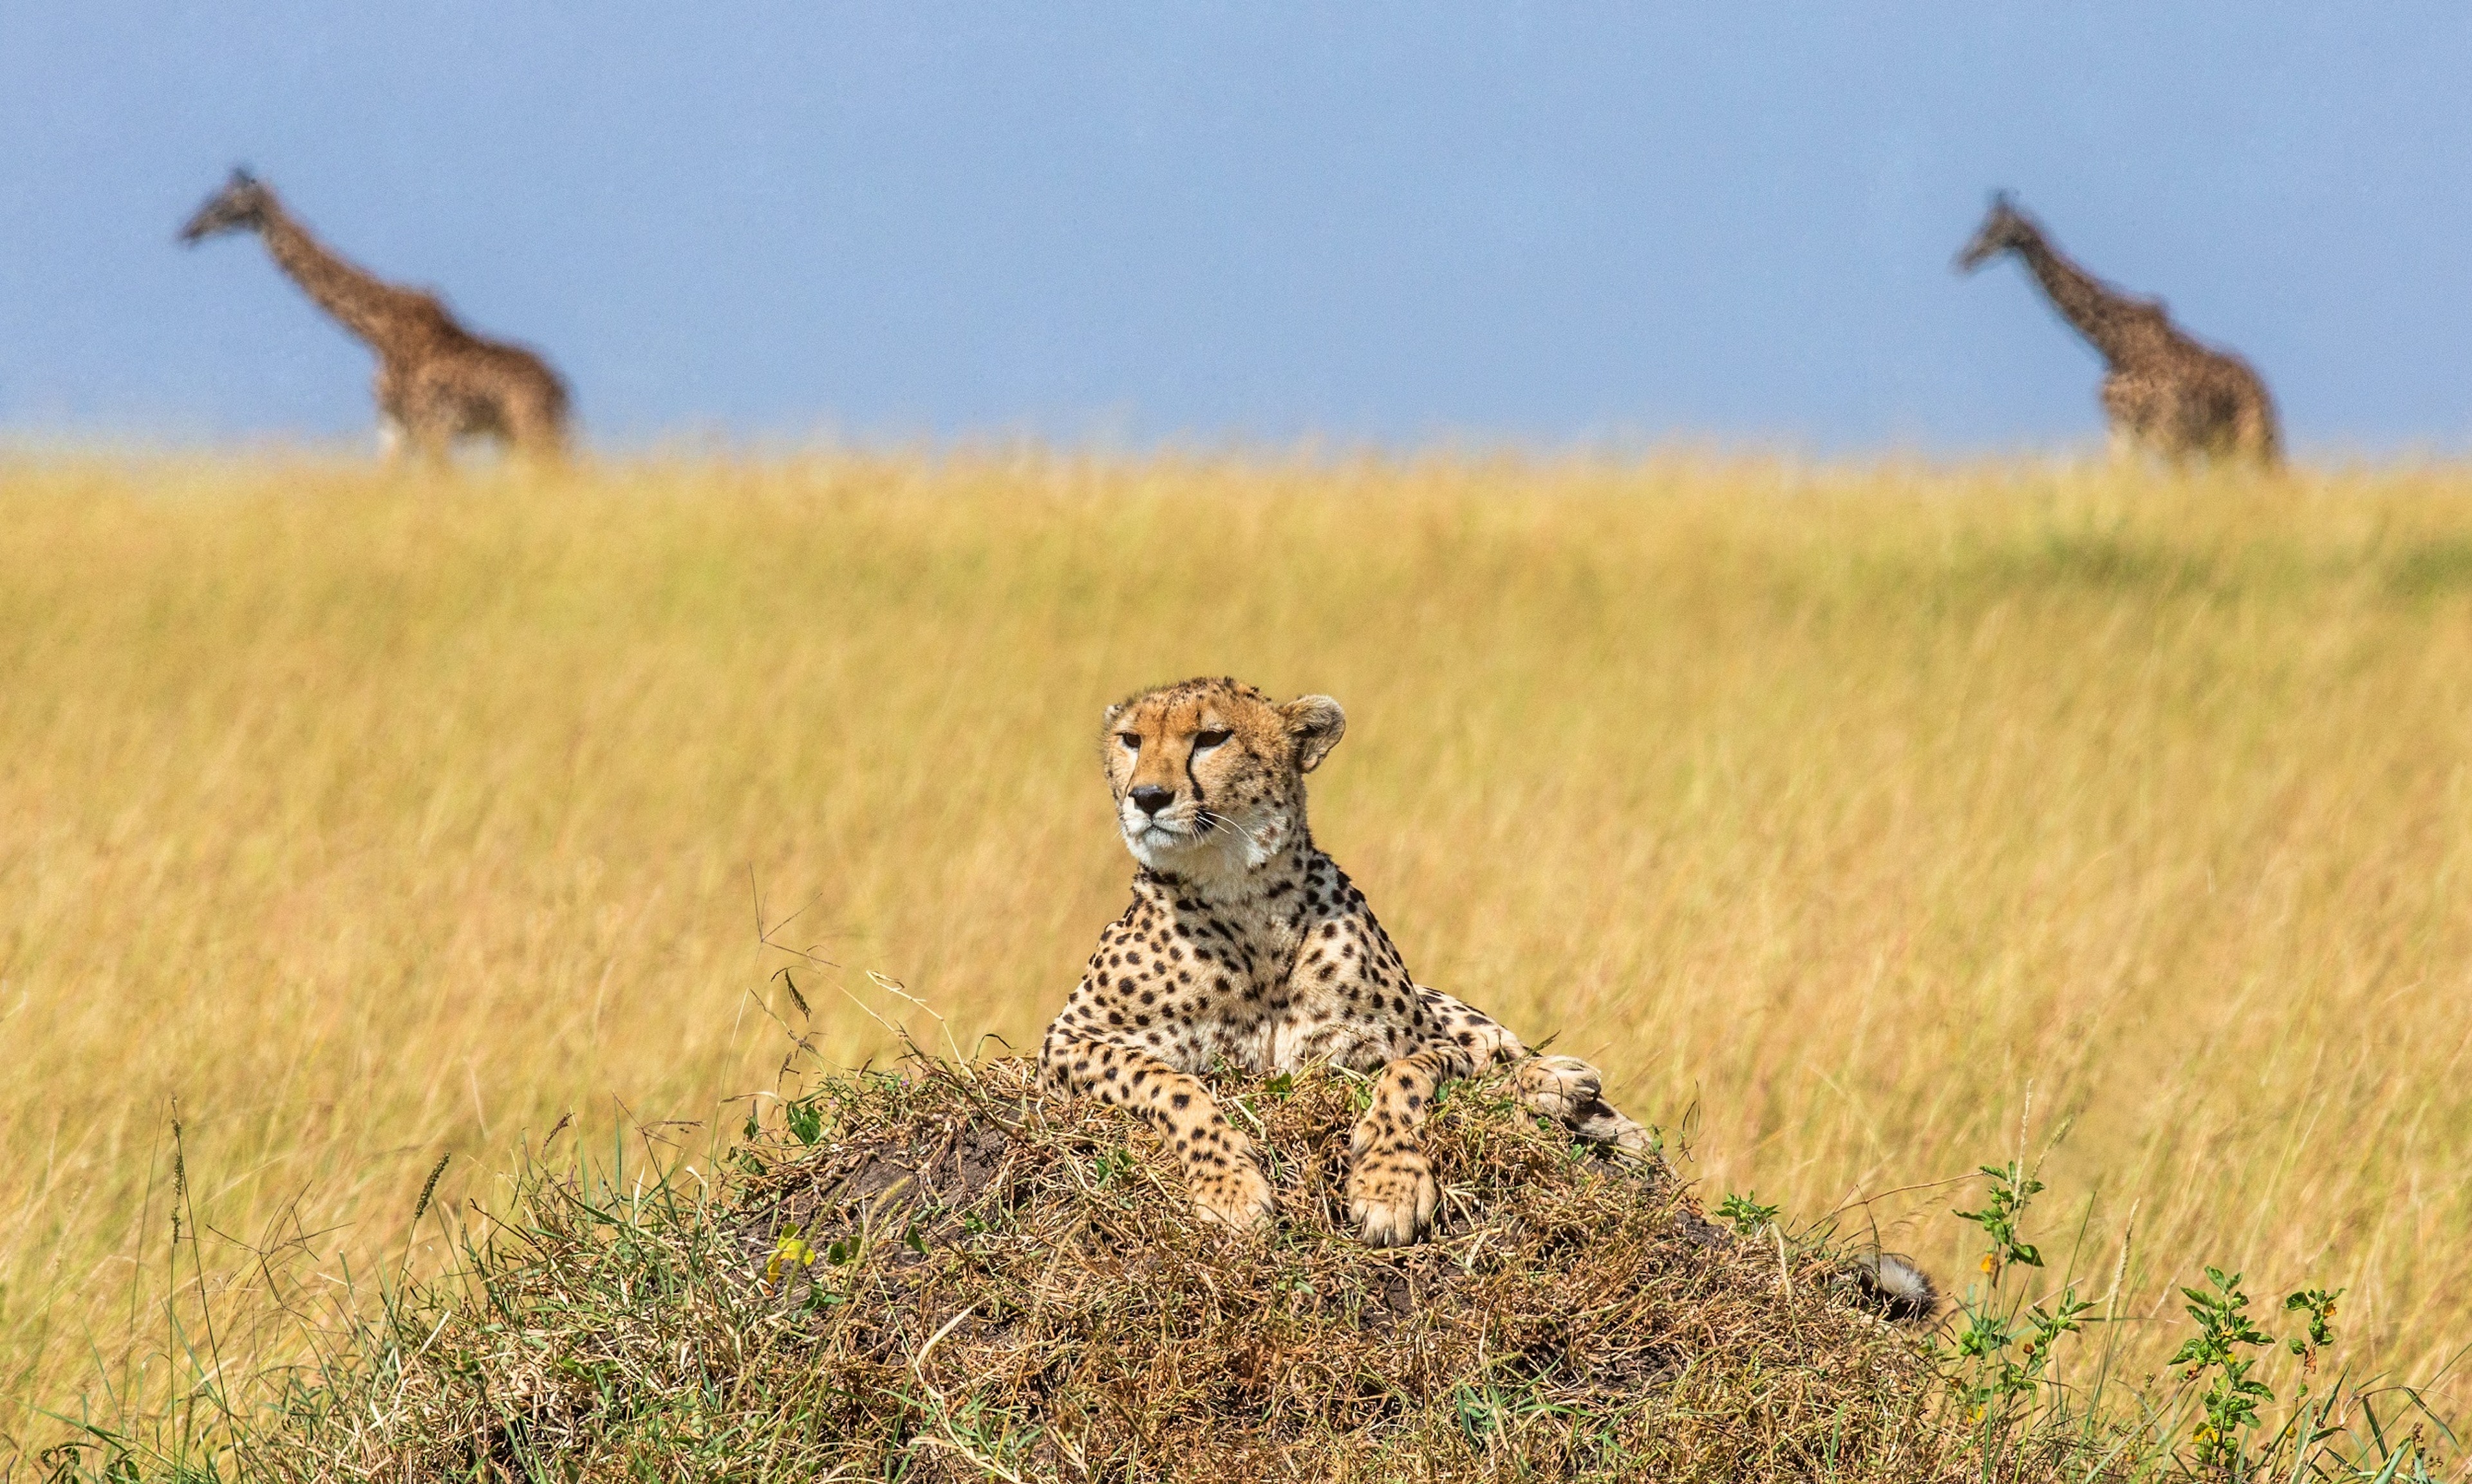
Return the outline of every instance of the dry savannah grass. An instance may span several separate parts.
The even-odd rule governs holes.
[[[280,1359],[287,1331],[250,1326],[247,1288],[279,1263],[304,1292],[442,1260],[413,1209],[441,1153],[446,1210],[487,1199],[527,1143],[614,1150],[646,1138],[700,1162],[783,1061],[781,967],[795,963],[823,1058],[849,1065],[891,1050],[872,970],[940,1009],[959,1047],[1031,1046],[1125,888],[1092,750],[1101,705],[1147,682],[1210,671],[1342,698],[1350,731],[1316,782],[1315,831],[1365,887],[1417,975],[1602,1065],[1619,1105],[1670,1131],[1711,1209],[1729,1190],[1866,1230],[1962,1285],[1982,1234],[1949,1216],[1982,1183],[1919,1188],[2023,1153],[2049,1186],[2032,1213],[2052,1283],[2073,1265],[2142,1374],[2186,1336],[2176,1287],[2217,1263],[2266,1294],[2341,1286],[2341,1363],[2423,1385],[2443,1416],[2472,1397],[2453,1358],[2472,1337],[2472,473],[2454,467],[2183,478],[2056,464],[1807,467],[1747,459],[1148,458],[1002,450],[948,456],[634,459],[553,477],[485,471],[433,481],[295,456],[125,459],[17,455],[0,474],[0,1435],[39,1447],[71,1416],[157,1407],[204,1367]],[[223,1329],[203,1336],[199,1269]]]

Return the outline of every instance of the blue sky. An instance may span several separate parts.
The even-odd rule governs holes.
[[[163,437],[366,436],[369,361],[238,239],[183,251],[172,231],[234,162],[250,162],[328,240],[386,275],[438,286],[475,327],[540,345],[572,379],[589,436],[618,447],[676,435],[884,439],[1028,432],[1074,441],[1720,439],[1825,452],[1910,446],[1953,452],[2096,441],[2095,364],[2008,265],[1961,280],[1948,267],[1994,186],[2011,187],[2097,272],[2167,299],[2185,324],[2258,364],[2304,449],[2357,451],[2471,445],[2472,8],[2441,4],[1629,5],[549,5],[538,0],[350,5],[0,4],[0,431]]]

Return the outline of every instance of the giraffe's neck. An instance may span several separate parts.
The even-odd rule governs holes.
[[[384,356],[397,350],[418,323],[420,306],[431,302],[426,295],[391,285],[332,251],[273,201],[267,202],[258,227],[269,252],[280,270],[348,332]]]
[[[2137,353],[2156,314],[2154,306],[2117,292],[2071,261],[2037,231],[2016,248],[2057,312],[2115,366]]]

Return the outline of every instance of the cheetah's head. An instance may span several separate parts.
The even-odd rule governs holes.
[[[1318,766],[1344,733],[1345,716],[1337,701],[1310,695],[1283,704],[1230,678],[1201,678],[1152,690],[1106,708],[1103,747],[1120,830],[1130,852],[1145,866],[1176,877],[1226,882],[1262,867],[1305,831],[1305,774]]]

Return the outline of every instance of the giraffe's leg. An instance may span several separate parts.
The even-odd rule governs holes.
[[[2175,387],[2165,403],[2163,441],[2169,459],[2176,470],[2202,463],[2226,452],[2232,433],[2230,408],[2206,385]]]
[[[2127,465],[2138,461],[2141,450],[2139,424],[2142,412],[2138,391],[2127,378],[2116,373],[2105,377],[2101,386],[2100,399],[2106,417],[2108,458],[2116,464]]]
[[[1472,1057],[1472,1072],[1482,1072],[1495,1063],[1518,1065],[1514,1085],[1523,1101],[1535,1113],[1561,1121],[1581,1138],[1643,1155],[1653,1150],[1653,1139],[1648,1130],[1609,1106],[1602,1096],[1602,1075],[1584,1061],[1565,1055],[1532,1055],[1516,1035],[1489,1017],[1448,995],[1420,986],[1417,993],[1449,1038]]]
[[[423,462],[436,466],[444,466],[450,462],[457,430],[456,411],[448,400],[436,394],[416,395],[409,399],[404,412],[403,424],[408,444]]]
[[[2109,426],[2112,458],[2123,463],[2139,464],[2153,457],[2174,463],[2186,457],[2190,446],[2181,403],[2175,389],[2151,375],[2114,372],[2104,378],[2100,394]]]
[[[1128,1107],[1159,1131],[1180,1162],[1198,1215],[1242,1231],[1267,1225],[1273,1210],[1271,1188],[1254,1160],[1248,1139],[1226,1119],[1199,1080],[1139,1050],[1052,1032],[1042,1053],[1042,1072],[1049,1085],[1073,1095],[1095,1095],[1104,1102]]]
[[[1467,1074],[1470,1059],[1455,1045],[1442,1043],[1388,1063],[1376,1077],[1369,1106],[1351,1132],[1351,1167],[1343,1188],[1351,1214],[1367,1244],[1398,1247],[1414,1242],[1431,1221],[1438,1205],[1439,1190],[1417,1134],[1440,1079]]]
[[[564,453],[564,430],[561,418],[537,398],[519,395],[510,398],[500,420],[506,431],[510,449],[521,457],[541,461],[556,460]]]
[[[2234,416],[2234,446],[2242,455],[2270,469],[2277,465],[2281,458],[2279,431],[2271,409],[2261,394],[2242,396]]]
[[[408,434],[402,388],[391,367],[382,364],[373,383],[373,393],[378,414],[378,441],[381,459],[390,465],[401,462],[406,452]]]
[[[453,459],[454,440],[451,428],[432,426],[413,430],[410,440],[421,462],[434,468],[443,469],[451,465]]]

